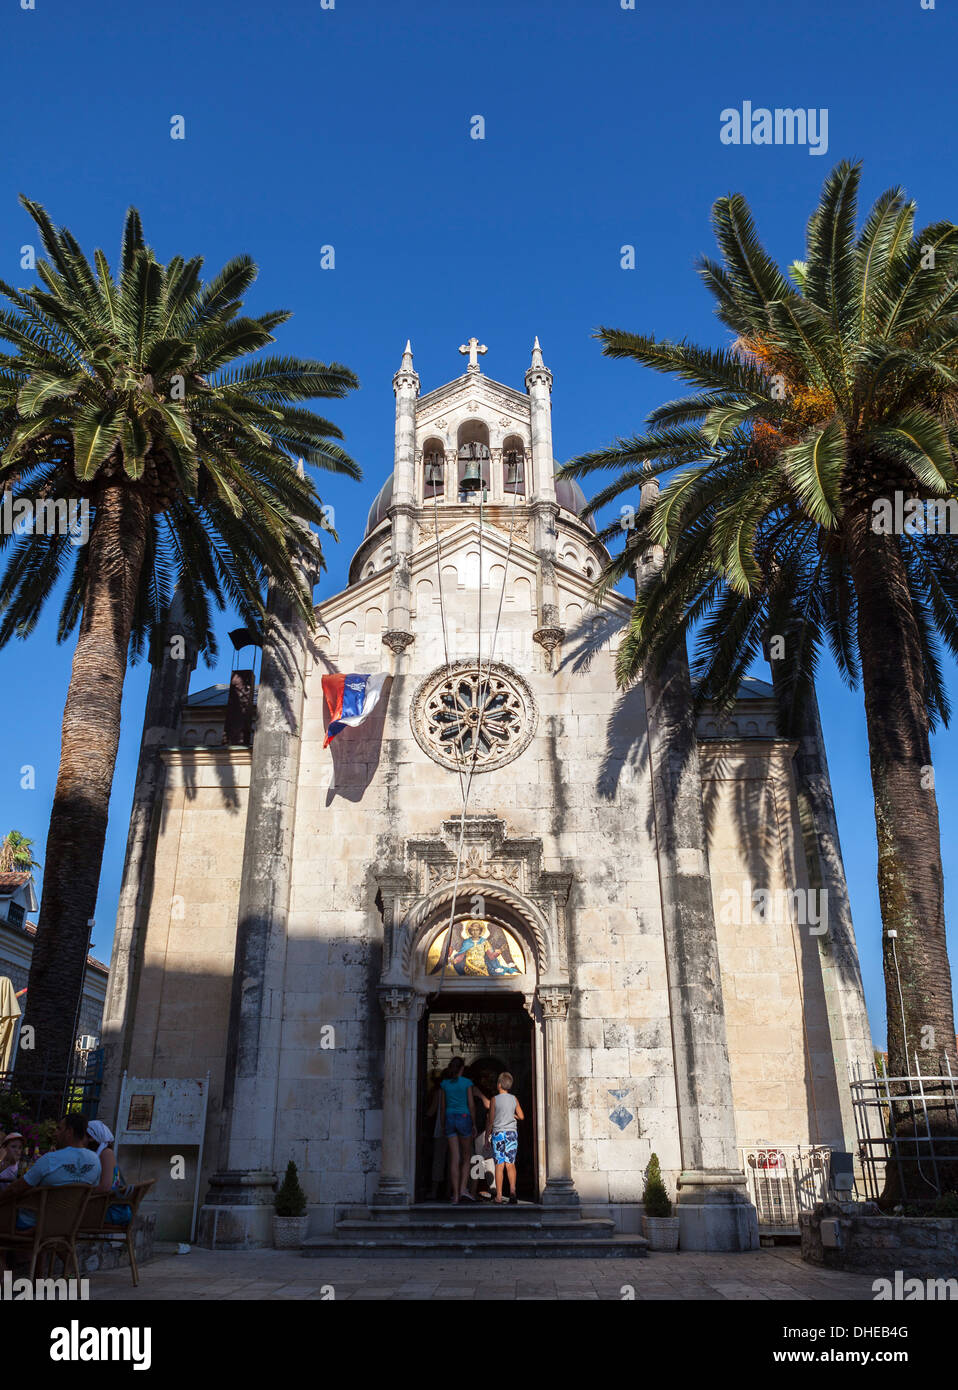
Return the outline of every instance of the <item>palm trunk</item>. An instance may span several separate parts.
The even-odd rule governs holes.
[[[931,768],[928,714],[925,707],[923,669],[917,626],[911,606],[899,538],[872,533],[869,508],[860,506],[849,519],[849,560],[858,603],[858,628],[878,844],[878,884],[884,934],[883,949],[888,1037],[888,1074],[906,1075],[914,1071],[917,1054],[923,1074],[939,1073],[947,1056],[954,1072],[958,1067],[950,969],[946,947],[943,882],[938,811]],[[931,1125],[943,1133],[955,1133],[944,1108],[934,1111]]]
[[[16,1065],[17,1082],[33,1101],[38,1119],[51,1114],[61,1105],[63,1080],[74,1060],[76,1025],[92,919],[94,915],[120,729],[121,704],[134,606],[145,552],[149,511],[138,489],[112,482],[100,493],[89,541],[90,549],[84,604],[63,721],[59,770],[45,851],[42,900],[30,971],[23,1027],[34,1029],[33,1048],[21,1044]],[[44,1072],[49,1079],[42,1099],[38,1089]]]

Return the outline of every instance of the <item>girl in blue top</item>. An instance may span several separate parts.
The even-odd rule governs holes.
[[[489,1104],[463,1074],[465,1063],[462,1057],[454,1057],[447,1066],[441,1085],[440,1116],[449,1145],[450,1157],[450,1178],[453,1204],[458,1203],[461,1197],[471,1202],[475,1200],[467,1190],[470,1178],[470,1161],[476,1132],[474,1095],[478,1094],[485,1105]]]

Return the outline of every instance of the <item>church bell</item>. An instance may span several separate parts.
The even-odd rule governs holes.
[[[485,486],[481,471],[481,462],[477,459],[468,459],[466,463],[464,473],[460,483],[460,490],[466,492],[473,492],[482,490]]]
[[[514,488],[522,485],[522,478],[521,469],[517,453],[510,453],[506,455],[505,464],[505,473],[504,482],[507,487]]]

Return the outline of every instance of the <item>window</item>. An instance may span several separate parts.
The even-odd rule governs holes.
[[[13,925],[18,927],[23,925],[25,918],[25,908],[20,904],[15,902],[11,902],[8,909],[7,920]]]

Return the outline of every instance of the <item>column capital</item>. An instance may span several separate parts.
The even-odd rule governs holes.
[[[379,988],[377,992],[383,1013],[387,1020],[407,1020],[421,1017],[425,1004],[425,998],[412,988],[390,986]]]
[[[567,1020],[571,999],[571,989],[555,986],[539,987],[537,995],[544,1020]]]
[[[382,634],[382,642],[396,654],[400,656],[415,639],[415,635],[409,631],[401,629],[387,629]]]

